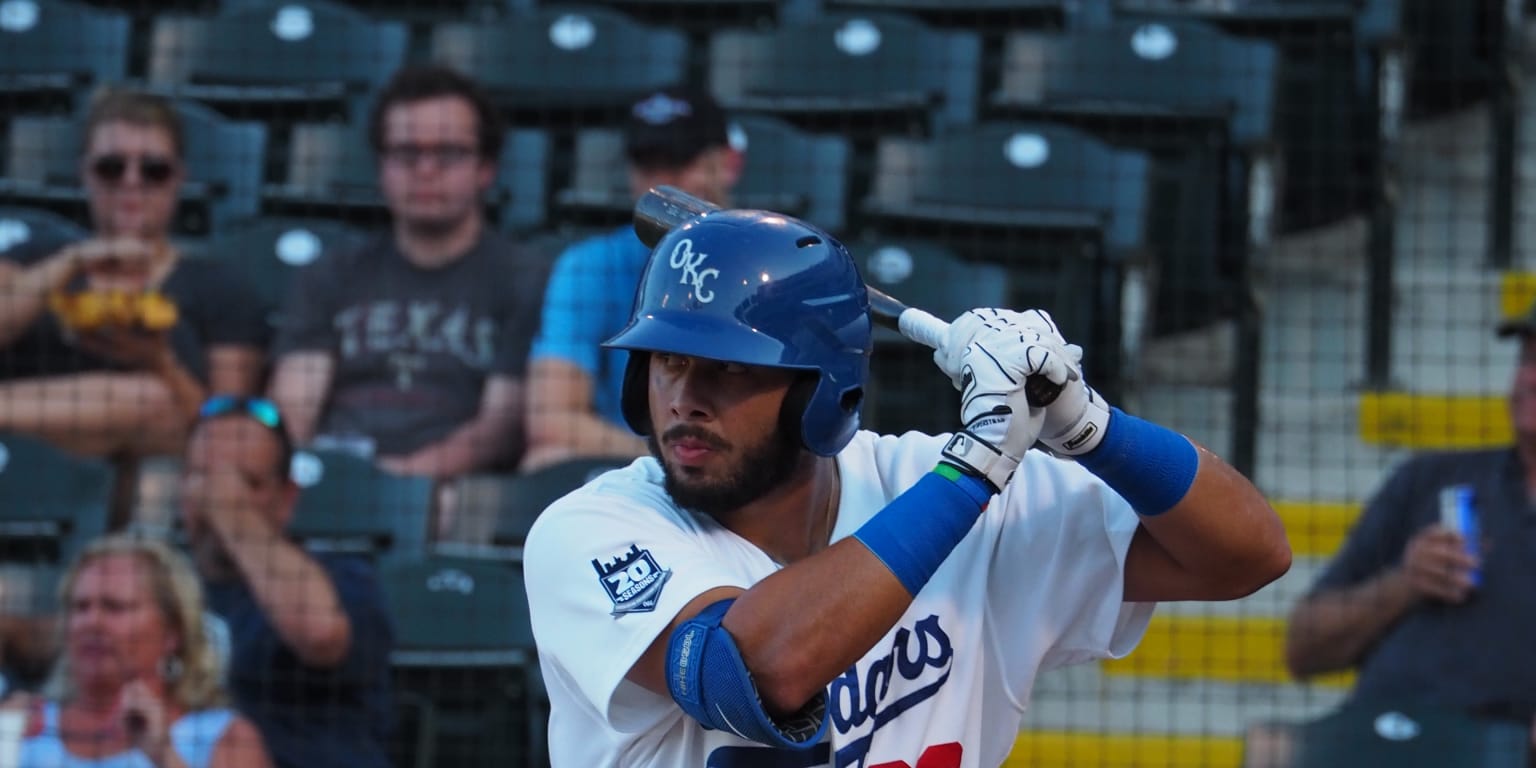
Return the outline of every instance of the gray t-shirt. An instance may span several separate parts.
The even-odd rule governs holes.
[[[1481,528],[1481,586],[1460,606],[1428,599],[1400,619],[1367,651],[1359,668],[1354,697],[1364,700],[1421,700],[1474,713],[1506,715],[1527,722],[1536,714],[1536,666],[1528,662],[1536,634],[1536,511],[1527,499],[1521,465],[1513,449],[1431,454],[1415,457],[1394,472],[1367,507],[1343,547],[1313,588],[1313,592],[1348,587],[1368,580],[1387,568],[1400,564],[1408,541],[1422,529],[1439,522],[1440,489],[1456,485],[1470,485]]]
[[[375,456],[404,455],[441,439],[477,414],[484,382],[493,375],[523,377],[530,342],[536,331],[547,262],[488,231],[465,255],[435,270],[418,268],[405,259],[388,234],[356,250],[325,255],[296,276],[277,341],[277,354],[305,351],[328,351],[336,362],[335,374],[316,433],[369,447]]]

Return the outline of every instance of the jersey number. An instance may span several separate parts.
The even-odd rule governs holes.
[[[806,768],[823,765],[831,758],[828,747],[823,744],[809,750],[790,750],[732,747],[721,747],[710,754],[707,764],[709,768]],[[963,751],[961,743],[954,742],[926,747],[915,766],[904,761],[885,762],[868,768],[959,768]]]
[[[961,744],[952,742],[928,747],[923,752],[914,766],[904,761],[897,761],[882,763],[869,768],[960,768],[963,749]]]

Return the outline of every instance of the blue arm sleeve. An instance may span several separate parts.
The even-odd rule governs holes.
[[[827,726],[826,695],[822,690],[795,715],[777,722],[765,710],[752,679],[729,632],[720,625],[733,600],[722,600],[711,605],[678,627],[669,638],[667,657],[667,681],[670,694],[684,711],[707,728],[731,732],[740,737],[772,747],[806,749],[821,741]]]

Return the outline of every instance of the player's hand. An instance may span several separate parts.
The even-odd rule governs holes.
[[[968,472],[987,479],[995,490],[1000,490],[1009,480],[1023,455],[1036,440],[1044,422],[1044,410],[1029,407],[1024,387],[1027,377],[1049,363],[1049,353],[1037,344],[1038,337],[1024,338],[1015,330],[1008,330],[969,344],[960,359],[961,416],[964,428],[943,450],[945,460]]]
[[[1045,408],[1044,424],[1040,433],[1040,441],[1056,454],[1066,456],[1082,455],[1094,449],[1102,441],[1110,416],[1109,406],[1097,392],[1087,385],[1081,369],[1083,351],[1080,346],[1067,343],[1049,314],[1042,310],[1030,310],[1016,314],[1016,326],[1024,333],[1034,332],[1038,346],[1048,350],[1059,359],[1064,359],[1070,371],[1064,380],[1049,372],[1048,378],[1060,387],[1059,395]]]
[[[1465,540],[1458,533],[1435,524],[1421,531],[1410,540],[1404,555],[1404,571],[1410,586],[1417,596],[1452,603],[1462,603],[1473,591],[1472,571],[1479,567],[1479,558],[1467,552]]]
[[[963,358],[972,343],[985,339],[996,339],[1011,335],[1017,339],[1020,330],[1024,329],[1047,336],[1054,334],[1054,340],[1066,347],[1049,315],[1042,310],[1023,312],[1000,308],[977,308],[965,312],[950,323],[943,342],[935,349],[933,357],[935,363],[951,380],[957,389],[961,389]]]

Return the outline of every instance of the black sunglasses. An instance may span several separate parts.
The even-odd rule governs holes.
[[[96,157],[90,164],[90,170],[95,177],[106,183],[120,183],[126,175],[130,162],[136,162],[140,179],[147,185],[162,185],[169,181],[177,171],[177,164],[169,158],[152,155],[135,156],[113,153]]]

